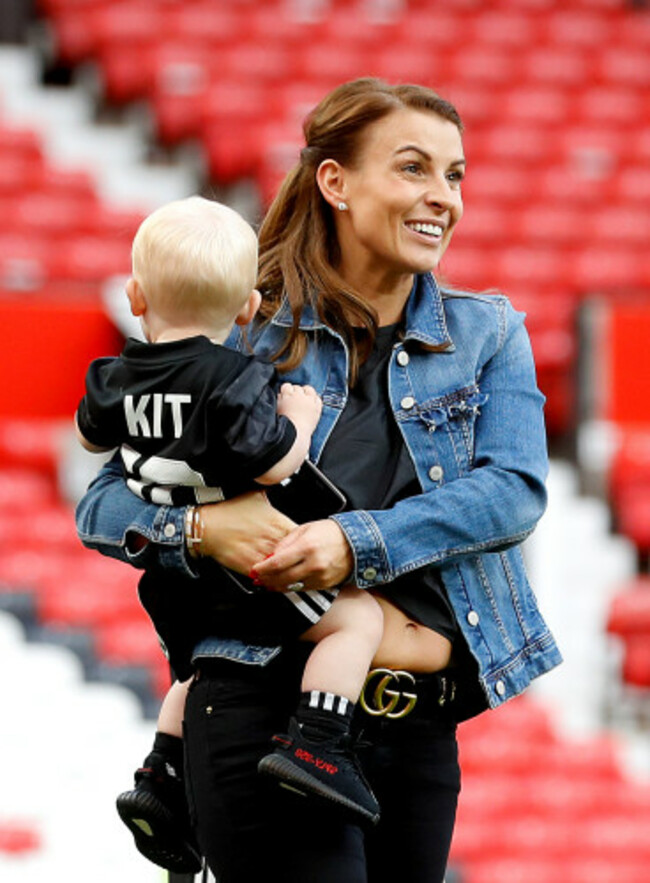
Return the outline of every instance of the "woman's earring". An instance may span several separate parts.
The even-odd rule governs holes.
[[[340,201],[337,206],[338,210],[341,211],[346,211],[348,210],[348,206],[346,202],[342,201]]]

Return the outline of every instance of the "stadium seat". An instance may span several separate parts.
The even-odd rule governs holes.
[[[242,41],[246,35],[254,32],[258,8],[257,3],[254,9],[247,10],[245,15],[240,13],[234,4],[229,8],[221,4],[216,4],[210,0],[200,2],[196,2],[172,4],[170,10],[164,14],[162,23],[163,39],[167,42],[177,39],[188,44],[202,44],[214,49],[236,45]],[[270,10],[267,19],[276,20],[278,16],[275,11]]]
[[[215,62],[214,52],[204,45],[179,40],[161,44],[151,48],[152,92],[150,98],[153,110],[157,136],[163,144],[173,144],[185,139],[199,136],[203,99],[210,84],[212,67]]]
[[[546,40],[552,45],[565,45],[598,50],[611,39],[612,23],[610,19],[595,9],[569,7],[565,8],[559,6],[548,12],[540,23],[540,29]]]
[[[23,856],[40,850],[42,846],[42,837],[38,825],[17,819],[6,818],[0,817],[0,853],[15,856]]]
[[[422,83],[440,91],[444,78],[448,78],[447,59],[444,50],[439,53],[417,43],[413,44],[401,43],[380,49],[370,58],[368,72],[382,77],[390,82],[396,82],[401,81]]]
[[[540,124],[563,126],[573,115],[573,103],[564,89],[532,84],[530,85],[517,85],[507,91],[504,97],[503,112],[508,119],[513,120],[533,122]]]
[[[574,103],[573,114],[578,120],[587,124],[599,123],[636,125],[641,120],[646,117],[648,108],[646,96],[640,91],[634,91],[622,85],[602,85],[585,88],[577,97]]]
[[[547,162],[550,149],[557,150],[557,132],[534,122],[526,123],[511,121],[476,132],[468,131],[465,137],[467,153],[471,163],[469,170],[470,182],[475,170],[474,166],[479,167],[478,163],[511,162],[519,167],[523,163],[529,163],[532,168],[528,174],[532,177],[535,172],[535,166],[541,166]]]
[[[475,41],[477,45],[500,46],[517,50],[524,46],[534,45],[538,39],[539,27],[539,22],[509,3],[500,8],[492,9],[488,8],[479,15],[475,16],[471,22],[471,40]]]
[[[646,480],[618,488],[613,506],[617,528],[621,533],[630,539],[642,554],[647,555],[650,551],[650,481]]]
[[[647,90],[650,83],[650,56],[647,49],[637,49],[627,46],[605,47],[603,51],[598,54],[596,61],[596,70],[601,81],[605,84],[613,84],[640,91]]]
[[[624,201],[638,202],[645,206],[650,205],[650,166],[640,163],[636,165],[626,165],[617,170],[613,182],[613,190],[618,198]],[[647,228],[645,232],[647,242]]]
[[[447,78],[460,85],[480,86],[484,90],[494,87],[504,87],[520,80],[522,71],[520,54],[507,47],[499,46],[470,44],[456,50],[451,57]]]
[[[558,86],[562,88],[579,88],[590,82],[593,76],[594,66],[592,55],[588,50],[579,51],[573,48],[563,48],[555,46],[540,47],[525,53],[521,66],[521,77],[531,83],[554,87]]]

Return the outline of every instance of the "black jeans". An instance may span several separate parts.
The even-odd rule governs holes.
[[[286,650],[266,668],[219,661],[202,665],[189,693],[185,716],[186,770],[191,810],[201,848],[218,883],[306,883],[442,883],[453,830],[460,784],[455,721],[442,710],[393,720],[371,718],[359,709],[358,720],[366,746],[359,749],[359,756],[382,810],[380,825],[370,831],[339,821],[333,814],[284,789],[256,772],[257,761],[270,750],[270,736],[283,731],[298,701],[300,679],[308,646],[302,644],[295,653]]]

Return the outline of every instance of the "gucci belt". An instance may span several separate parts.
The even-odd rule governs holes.
[[[410,672],[381,668],[370,670],[360,696],[360,705],[366,713],[374,717],[385,717],[389,719],[399,719],[405,717],[413,710],[418,698],[416,693],[401,689],[400,685],[405,683],[414,687],[416,683],[415,678]]]

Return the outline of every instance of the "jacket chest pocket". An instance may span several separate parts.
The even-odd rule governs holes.
[[[426,427],[430,444],[433,446],[441,466],[447,478],[464,474],[472,468],[474,457],[475,424],[480,417],[481,408],[489,397],[474,386],[424,403],[418,410],[418,416]]]

